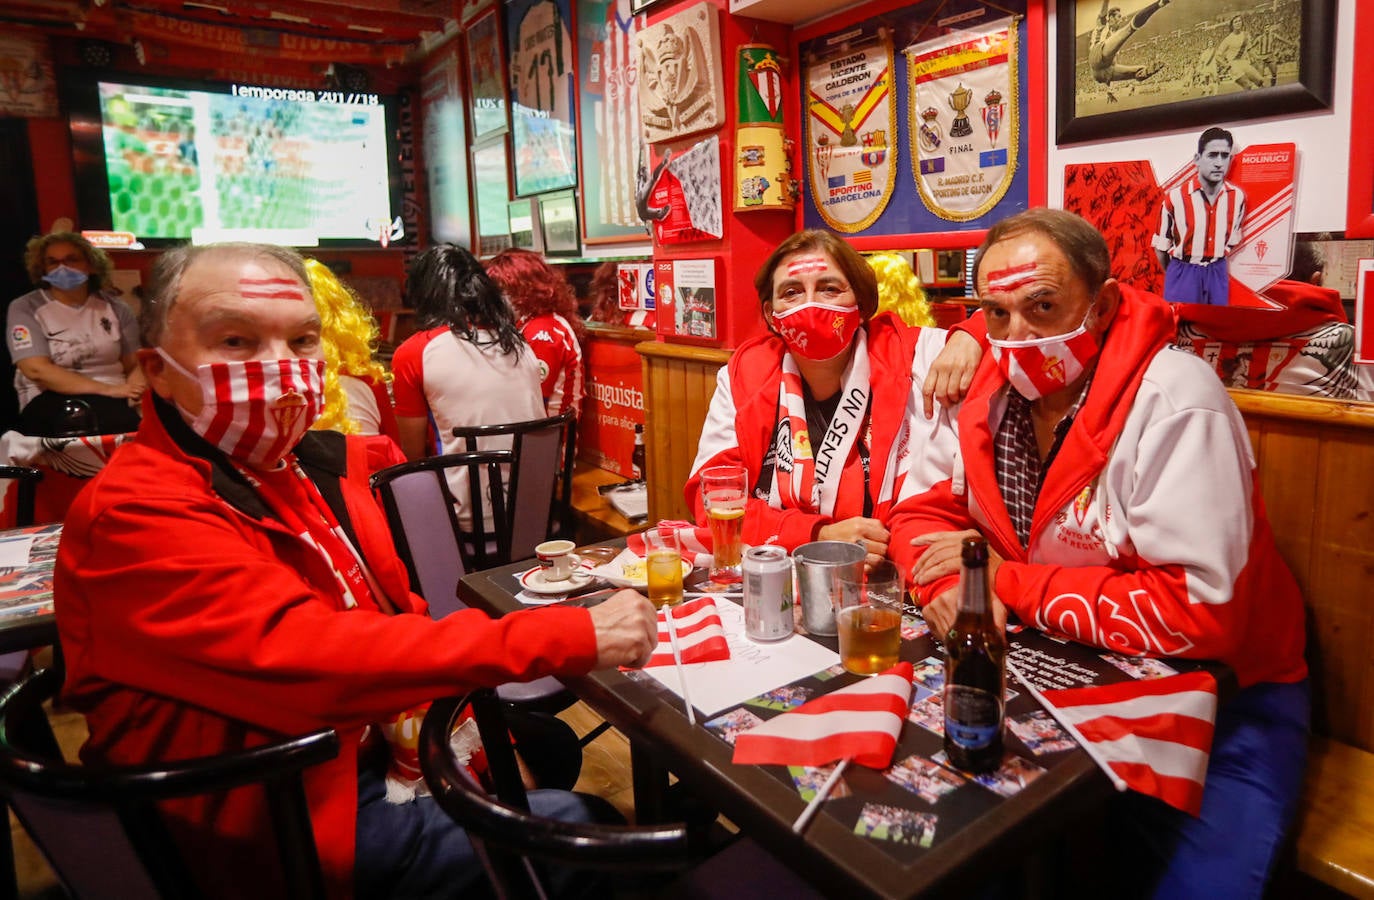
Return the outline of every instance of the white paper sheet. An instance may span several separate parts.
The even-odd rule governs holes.
[[[839,655],[799,633],[779,642],[755,643],[745,636],[744,614],[742,606],[721,598],[716,604],[731,653],[731,659],[714,662],[690,664],[683,667],[693,705],[708,717],[775,688],[780,687],[839,663]],[[681,697],[681,686],[676,666],[655,666],[644,671]]]
[[[35,535],[27,534],[28,535],[17,536],[0,541],[0,568],[15,568],[24,567],[29,564],[31,548],[33,544]]]

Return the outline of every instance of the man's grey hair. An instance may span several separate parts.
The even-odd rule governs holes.
[[[236,257],[241,259],[264,258],[281,264],[300,280],[308,296],[313,297],[310,280],[302,257],[293,249],[270,244],[242,242],[228,242],[202,245],[182,245],[164,252],[154,264],[140,313],[140,324],[143,343],[147,346],[157,346],[165,330],[168,318],[179,291],[182,278],[193,262],[208,254],[223,257]]]

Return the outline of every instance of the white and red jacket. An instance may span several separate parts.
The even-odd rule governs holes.
[[[745,467],[751,491],[742,538],[746,545],[773,543],[791,549],[815,539],[816,532],[826,524],[865,514],[863,460],[855,449],[844,462],[833,517],[773,506],[752,494],[772,445],[780,414],[779,391],[785,349],[781,339],[769,333],[744,342],[717,374],[717,384],[700,437],[697,455],[683,492],[699,524],[707,521],[700,494],[700,470],[709,466],[738,463]],[[941,407],[932,421],[924,417],[918,390],[932,362],[944,346],[947,333],[939,328],[910,328],[892,313],[879,313],[866,325],[871,397],[864,437],[870,461],[869,486],[874,517],[881,517],[896,497],[923,489],[948,476],[957,444],[950,415]]]
[[[560,415],[565,409],[572,408],[575,415],[579,413],[584,393],[584,376],[582,351],[570,322],[555,312],[526,319],[520,323],[521,332],[538,361],[542,395],[548,416]]]
[[[1214,374],[1198,357],[1170,347],[1175,317],[1161,298],[1123,286],[1122,305],[1105,339],[1088,395],[1046,474],[1031,524],[1029,548],[1020,544],[1002,498],[995,471],[993,440],[1006,406],[1007,385],[991,356],[984,358],[959,415],[960,462],[953,476],[925,494],[899,502],[890,519],[892,556],[908,574],[925,548],[909,545],[913,536],[975,526],[1005,560],[996,574],[995,593],[1026,624],[1123,653],[1221,660],[1235,669],[1241,687],[1264,681],[1293,682],[1305,677],[1303,604],[1296,582],[1278,554],[1257,487],[1253,454],[1244,421]],[[958,578],[950,575],[918,590],[923,604],[955,585]]]

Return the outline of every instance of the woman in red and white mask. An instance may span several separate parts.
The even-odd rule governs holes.
[[[982,353],[975,338],[958,333],[946,346],[946,331],[932,328],[910,328],[892,313],[879,313],[876,275],[861,255],[834,233],[811,229],[789,237],[775,249],[757,273],[755,283],[768,333],[744,342],[721,370],[685,493],[699,524],[707,523],[700,495],[700,472],[711,465],[738,464],[746,468],[749,491],[743,535],[745,545],[772,543],[791,549],[814,540],[863,541],[870,566],[886,556],[889,534],[881,519],[898,497],[925,490],[948,475],[957,443],[948,406],[958,402]]]

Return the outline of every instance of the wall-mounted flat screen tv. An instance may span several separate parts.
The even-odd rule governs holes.
[[[70,122],[81,229],[129,232],[146,246],[237,240],[263,241],[291,246],[382,247],[402,241],[399,159],[396,138],[396,106],[391,97],[378,94],[162,79],[124,73],[68,79],[63,89]]]

